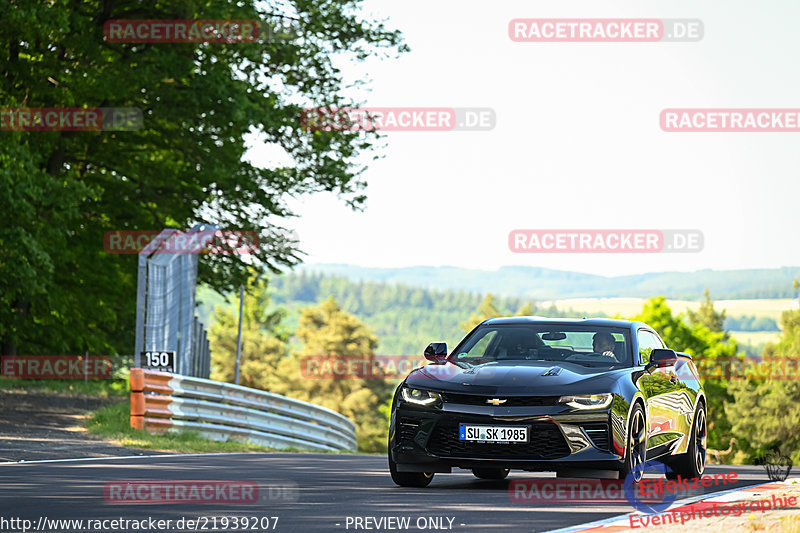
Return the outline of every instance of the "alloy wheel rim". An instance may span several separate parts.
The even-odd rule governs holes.
[[[641,411],[637,411],[632,421],[631,432],[631,437],[629,445],[629,452],[631,472],[633,476],[633,480],[638,483],[643,477],[643,471],[642,466],[644,462],[645,430],[644,418]]]
[[[698,411],[695,428],[695,457],[696,467],[698,474],[703,474],[706,455],[707,429],[705,416],[705,412],[702,409]]]

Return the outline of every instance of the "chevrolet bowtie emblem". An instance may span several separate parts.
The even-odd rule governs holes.
[[[504,399],[492,398],[494,399],[487,399],[486,403],[489,403],[495,406],[497,406],[506,402],[508,400]]]

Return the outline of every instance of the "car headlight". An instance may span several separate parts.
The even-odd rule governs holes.
[[[441,400],[441,395],[435,392],[418,389],[412,389],[405,386],[401,391],[402,399],[408,402],[419,405],[430,405]]]
[[[561,396],[559,399],[559,403],[564,403],[573,408],[578,409],[603,409],[608,407],[611,403],[613,398],[613,394],[607,393],[602,394]]]

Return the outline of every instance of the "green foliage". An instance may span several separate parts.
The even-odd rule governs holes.
[[[269,389],[270,383],[276,379],[276,372],[279,362],[288,356],[288,332],[281,324],[286,312],[281,309],[268,311],[269,301],[266,289],[266,282],[251,279],[245,293],[242,326],[242,343],[240,361],[240,375],[239,384],[244,386]],[[212,351],[212,379],[234,383],[238,329],[238,305],[235,314],[226,308],[215,307],[215,319],[209,331],[209,340]]]
[[[56,132],[3,132],[0,136],[0,309],[0,341],[3,353],[130,353],[133,342],[137,256],[104,253],[102,244],[105,231],[186,228],[197,223],[217,224],[224,228],[259,232],[259,247],[252,260],[271,272],[298,262],[298,246],[280,224],[291,212],[285,200],[320,191],[334,192],[355,209],[363,205],[363,155],[374,147],[379,136],[373,132],[310,131],[300,127],[302,110],[307,107],[355,107],[358,103],[343,95],[349,87],[334,62],[344,58],[356,61],[406,50],[398,33],[363,17],[360,0],[288,0],[277,5],[251,0],[238,2],[54,0],[46,2],[0,2],[0,73],[0,99],[5,107],[133,107],[143,111],[144,125],[140,131]],[[103,25],[109,19],[262,19],[275,14],[292,16],[300,27],[301,39],[246,43],[137,44],[104,42]],[[211,254],[202,256],[198,279],[225,293],[248,280],[248,266],[239,256]],[[292,163],[261,168],[243,159],[249,142],[269,145]]]
[[[303,309],[294,335],[302,348],[298,350],[289,350],[288,334],[282,322],[284,315],[282,310],[270,312],[268,295],[265,283],[251,283],[245,300],[243,326],[240,384],[307,401],[329,408],[350,418],[355,423],[359,449],[365,452],[385,451],[388,422],[381,408],[392,391],[392,384],[385,380],[350,377],[343,379],[304,377],[302,367],[307,357],[324,355],[333,357],[358,356],[369,358],[375,354],[378,339],[365,325],[354,316],[342,310],[332,296],[319,305]],[[209,338],[213,356],[214,378],[233,383],[238,321],[226,310],[217,310],[217,320],[212,327]]]
[[[800,460],[800,381],[793,380],[760,380],[756,381],[738,381],[731,384],[729,390],[733,398],[725,406],[728,416],[733,423],[733,430],[738,434],[745,435],[755,449],[750,458],[761,457],[769,451],[778,450],[783,454],[791,457],[796,465]],[[777,344],[767,344],[764,350],[763,357],[786,358],[800,358],[800,308],[782,312],[781,320],[782,336]]]
[[[714,305],[710,298],[710,292],[707,287],[704,291],[704,299],[700,307],[697,311],[687,310],[687,319],[689,323],[696,324],[704,326],[713,332],[722,332],[726,341],[728,336],[724,331],[724,326],[726,318],[726,314],[725,310],[718,312],[715,310]]]
[[[516,313],[516,316],[533,316],[535,312],[533,303],[529,302],[520,307]]]
[[[55,392],[62,394],[80,396],[105,397],[124,396],[129,393],[129,379],[101,379],[84,381],[80,380],[61,380],[4,378],[0,379],[0,389],[36,389]]]
[[[278,371],[283,379],[283,387],[277,387],[273,391],[330,408],[350,418],[355,423],[359,450],[369,452],[385,451],[388,425],[385,417],[379,409],[391,392],[391,384],[385,380],[375,379],[363,379],[349,376],[345,379],[303,379],[301,369],[305,357],[322,355],[331,357],[358,356],[367,358],[374,355],[378,338],[361,322],[354,316],[342,310],[332,296],[319,305],[307,308],[302,311],[296,334],[303,348],[291,358],[284,361]]]
[[[496,296],[488,292],[484,298],[479,306],[478,305],[477,313],[473,313],[468,320],[459,324],[459,326],[463,331],[468,332],[472,331],[477,325],[490,318],[502,316],[503,313],[497,309]]]
[[[645,303],[642,313],[636,316],[633,320],[639,320],[646,323],[655,329],[667,344],[679,351],[688,353],[699,358],[735,357],[738,353],[738,347],[736,341],[729,338],[725,331],[712,331],[704,323],[689,322],[689,317],[683,314],[673,315],[663,296],[652,298]]]
[[[723,313],[716,313],[706,291],[706,301],[699,312],[686,316],[681,314],[673,315],[663,296],[653,298],[644,304],[642,313],[633,318],[646,323],[655,329],[670,348],[691,354],[697,361],[736,357],[738,353],[738,346],[735,340],[729,338],[728,334],[720,329],[724,319]],[[728,391],[728,385],[717,381],[703,381],[707,399],[707,417],[709,428],[708,446],[712,449],[726,449],[735,435],[724,407],[726,402],[732,399]],[[747,444],[741,439],[736,439],[743,448]],[[719,329],[711,330],[708,325]]]

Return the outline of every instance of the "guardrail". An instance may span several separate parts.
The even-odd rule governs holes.
[[[145,430],[153,434],[168,432],[192,431],[212,440],[229,440],[244,441],[279,449],[292,448],[323,451],[353,451],[357,449],[355,426],[349,419],[332,410],[310,403],[267,392],[227,383],[135,368],[130,370],[131,400],[131,427]]]

